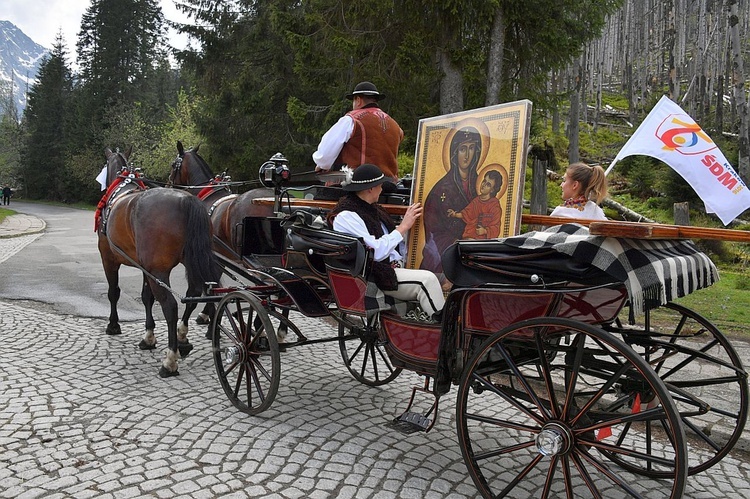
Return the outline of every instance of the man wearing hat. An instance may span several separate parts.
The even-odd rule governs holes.
[[[352,101],[352,110],[340,119],[324,134],[318,147],[312,157],[316,165],[316,172],[329,171],[332,167],[336,170],[345,165],[353,169],[365,163],[376,164],[394,183],[398,181],[398,166],[397,162],[398,148],[404,134],[398,123],[378,106],[378,101],[384,98],[384,94],[379,93],[375,85],[370,82],[360,82],[346,97]]]
[[[444,302],[444,298],[441,286],[435,274],[428,270],[402,268],[406,234],[422,213],[422,207],[418,202],[409,206],[400,223],[396,225],[392,218],[377,202],[383,188],[383,184],[391,181],[375,164],[363,164],[354,171],[350,182],[343,184],[343,190],[347,191],[328,216],[328,221],[334,230],[360,237],[366,245],[374,250],[374,262],[371,271],[372,280],[385,294],[402,301],[418,301],[421,308],[431,320],[440,321]]]

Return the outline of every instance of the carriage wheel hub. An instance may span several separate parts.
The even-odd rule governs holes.
[[[224,361],[226,365],[232,364],[238,362],[242,355],[242,350],[239,345],[235,345],[227,348],[224,353]]]
[[[567,453],[570,449],[572,440],[571,435],[567,428],[561,424],[556,422],[551,422],[546,424],[535,438],[535,442],[538,452],[543,455],[548,456],[558,455]]]

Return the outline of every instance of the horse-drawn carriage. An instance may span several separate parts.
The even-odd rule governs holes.
[[[742,435],[748,411],[747,375],[731,343],[711,322],[671,301],[715,282],[716,268],[691,242],[682,240],[645,240],[593,236],[583,227],[571,224],[494,241],[457,241],[443,256],[443,267],[452,284],[440,323],[424,322],[404,312],[408,304],[390,302],[368,279],[372,255],[359,239],[332,231],[314,219],[330,205],[286,197],[277,184],[274,197],[252,201],[263,210],[242,218],[240,236],[235,233],[215,254],[223,271],[222,283],[209,285],[203,297],[185,298],[186,304],[209,303],[216,307],[209,328],[215,367],[223,390],[234,406],[251,415],[259,414],[272,405],[280,384],[282,352],[286,349],[327,341],[338,343],[344,365],[357,380],[369,386],[387,385],[405,369],[424,377],[424,383],[412,389],[406,411],[388,424],[403,433],[430,430],[437,421],[441,398],[456,388],[455,417],[459,446],[477,489],[486,497],[586,496],[601,497],[681,497],[689,475],[707,470],[725,457]],[[294,324],[293,313],[333,320],[339,333],[333,338],[311,337]],[[279,162],[267,165],[280,174]]]

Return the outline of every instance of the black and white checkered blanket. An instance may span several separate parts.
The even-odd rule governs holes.
[[[663,240],[629,239],[589,235],[588,228],[577,224],[565,224],[542,231],[536,231],[502,239],[503,244],[522,249],[552,249],[582,263],[587,263],[605,272],[626,286],[634,312],[638,314],[651,307],[668,303],[675,299],[711,285],[719,279],[718,271],[712,261],[689,240]]]

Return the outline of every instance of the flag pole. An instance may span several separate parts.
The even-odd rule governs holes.
[[[609,166],[605,171],[605,176],[609,174],[609,173],[614,167],[618,160],[616,155],[616,157],[613,160]]]

